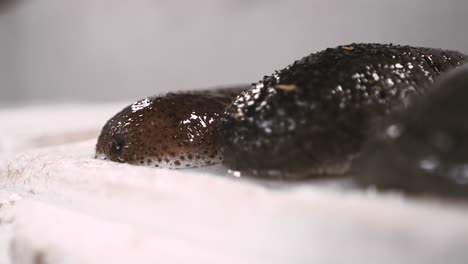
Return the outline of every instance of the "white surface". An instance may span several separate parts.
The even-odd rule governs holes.
[[[0,262],[7,260],[8,253],[13,263],[96,263],[332,263],[464,263],[468,258],[466,247],[468,243],[468,207],[448,202],[407,198],[394,194],[385,195],[348,188],[346,184],[333,184],[321,182],[287,185],[274,184],[227,176],[222,166],[185,170],[167,170],[119,164],[91,159],[95,139],[69,144],[38,148],[14,154],[10,152],[0,167],[0,201],[7,205],[0,208],[0,219],[8,219],[0,224]],[[29,117],[26,110],[23,116],[18,115],[15,120],[20,128]],[[109,111],[109,107],[85,106],[99,113]],[[97,114],[94,120],[100,126],[106,119]],[[0,121],[5,121],[9,115],[0,115]],[[88,114],[75,120],[91,118]],[[55,123],[51,115],[49,122]]]
[[[30,106],[12,106],[5,108],[0,108],[0,156],[7,154],[29,149],[74,142],[87,139],[96,138],[105,122],[129,103],[115,103],[111,104],[92,105],[74,104],[65,104]]]

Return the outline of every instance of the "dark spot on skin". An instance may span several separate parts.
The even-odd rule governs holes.
[[[36,264],[46,264],[47,262],[46,263],[47,256],[45,252],[41,250],[36,250],[38,251],[34,252],[33,263]]]
[[[345,175],[353,158],[359,153],[364,142],[375,129],[374,124],[386,115],[406,106],[412,97],[425,95],[439,74],[458,66],[468,58],[459,52],[435,49],[404,46],[373,44],[351,44],[314,53],[295,62],[288,67],[262,79],[250,89],[238,96],[231,106],[227,108],[221,129],[221,138],[224,151],[223,163],[230,169],[243,172],[243,174],[269,178],[293,180],[324,176]]]
[[[464,67],[447,74],[446,78],[435,86],[427,97],[418,98],[413,105],[401,112],[389,116],[382,124],[376,135],[365,146],[362,153],[352,168],[356,181],[363,186],[375,186],[380,189],[390,189],[403,190],[408,193],[414,194],[437,195],[448,197],[468,198],[468,126],[466,122],[466,118],[468,111],[468,68]]]
[[[181,165],[181,162],[179,160],[175,160],[177,161],[174,161],[174,165],[179,166]]]
[[[116,137],[113,139],[109,141],[108,148],[109,152],[115,157],[115,161],[120,162],[122,161],[122,157],[125,145],[125,142],[123,138],[121,137]]]

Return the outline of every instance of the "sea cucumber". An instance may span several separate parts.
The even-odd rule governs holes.
[[[376,44],[352,44],[328,49],[305,57],[282,70],[267,76],[237,97],[235,101],[228,108],[221,127],[221,139],[224,158],[223,162],[229,169],[249,175],[274,179],[297,180],[320,176],[333,176],[342,175],[348,172],[352,160],[360,151],[362,146],[373,130],[373,124],[382,117],[409,104],[411,96],[425,94],[432,83],[442,73],[463,63],[468,57],[455,51],[394,45]]]
[[[225,109],[241,91],[247,89],[247,84],[229,88],[169,93],[165,95],[149,97],[138,101],[125,108],[106,123],[98,139],[95,157],[99,159],[106,159],[118,162],[166,168],[183,168],[196,167],[218,163],[223,159],[219,150],[218,131],[221,117]]]
[[[417,194],[438,195],[449,197],[468,197],[468,125],[467,121],[468,111],[468,67],[463,67],[452,72],[443,79],[427,97],[419,98],[413,105],[401,112],[396,113],[388,117],[375,137],[364,146],[363,151],[353,166],[352,170],[358,183],[365,186],[373,185],[381,189],[395,189]]]

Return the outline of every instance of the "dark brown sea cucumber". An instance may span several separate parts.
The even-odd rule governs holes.
[[[365,146],[362,153],[353,166],[352,170],[358,183],[365,186],[374,186],[381,189],[391,189],[402,190],[406,192],[431,195],[440,195],[448,197],[468,197],[468,125],[467,121],[468,113],[468,68],[463,67],[447,75],[427,97],[420,98],[410,107],[401,112],[392,115],[388,117],[377,134]]]
[[[149,97],[138,101],[127,107],[110,119],[103,128],[96,146],[96,158],[131,164],[168,168],[185,168],[203,166],[218,163],[223,159],[219,149],[218,132],[221,117],[227,107],[240,92],[246,89],[249,85],[242,85],[230,88],[171,93],[161,96]]]
[[[250,89],[239,96],[227,110],[222,126],[221,133],[224,159],[222,163],[233,170],[256,176],[277,179],[302,179],[320,176],[341,175],[347,172],[351,162],[371,133],[374,122],[392,112],[407,105],[412,95],[422,95],[426,93],[433,82],[440,74],[460,65],[467,60],[467,56],[455,51],[405,46],[377,44],[353,44],[328,49],[305,57],[282,70],[265,77]]]

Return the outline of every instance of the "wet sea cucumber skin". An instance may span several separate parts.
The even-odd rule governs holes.
[[[246,89],[249,85],[241,85],[233,87],[218,89],[171,93],[161,96],[150,97],[140,100],[125,108],[106,123],[98,139],[95,158],[106,159],[117,162],[166,168],[185,168],[203,166],[218,163],[223,159],[219,150],[218,133],[220,119],[225,109],[241,91]]]
[[[356,161],[352,169],[358,183],[364,186],[374,186],[381,189],[396,189],[415,194],[436,195],[447,197],[468,197],[468,125],[467,121],[468,111],[468,68],[465,67],[458,69],[446,76],[426,98],[420,98],[409,108],[388,118],[376,136],[366,144],[361,155]]]
[[[461,64],[468,58],[459,52],[436,49],[380,44],[353,44],[328,49],[305,57],[289,66],[264,78],[239,96],[227,110],[221,129],[221,137],[224,158],[223,162],[229,169],[264,178],[294,180],[325,176],[343,175],[348,171],[351,162],[373,130],[373,123],[387,114],[407,105],[412,96],[425,94],[432,83],[442,73]]]

